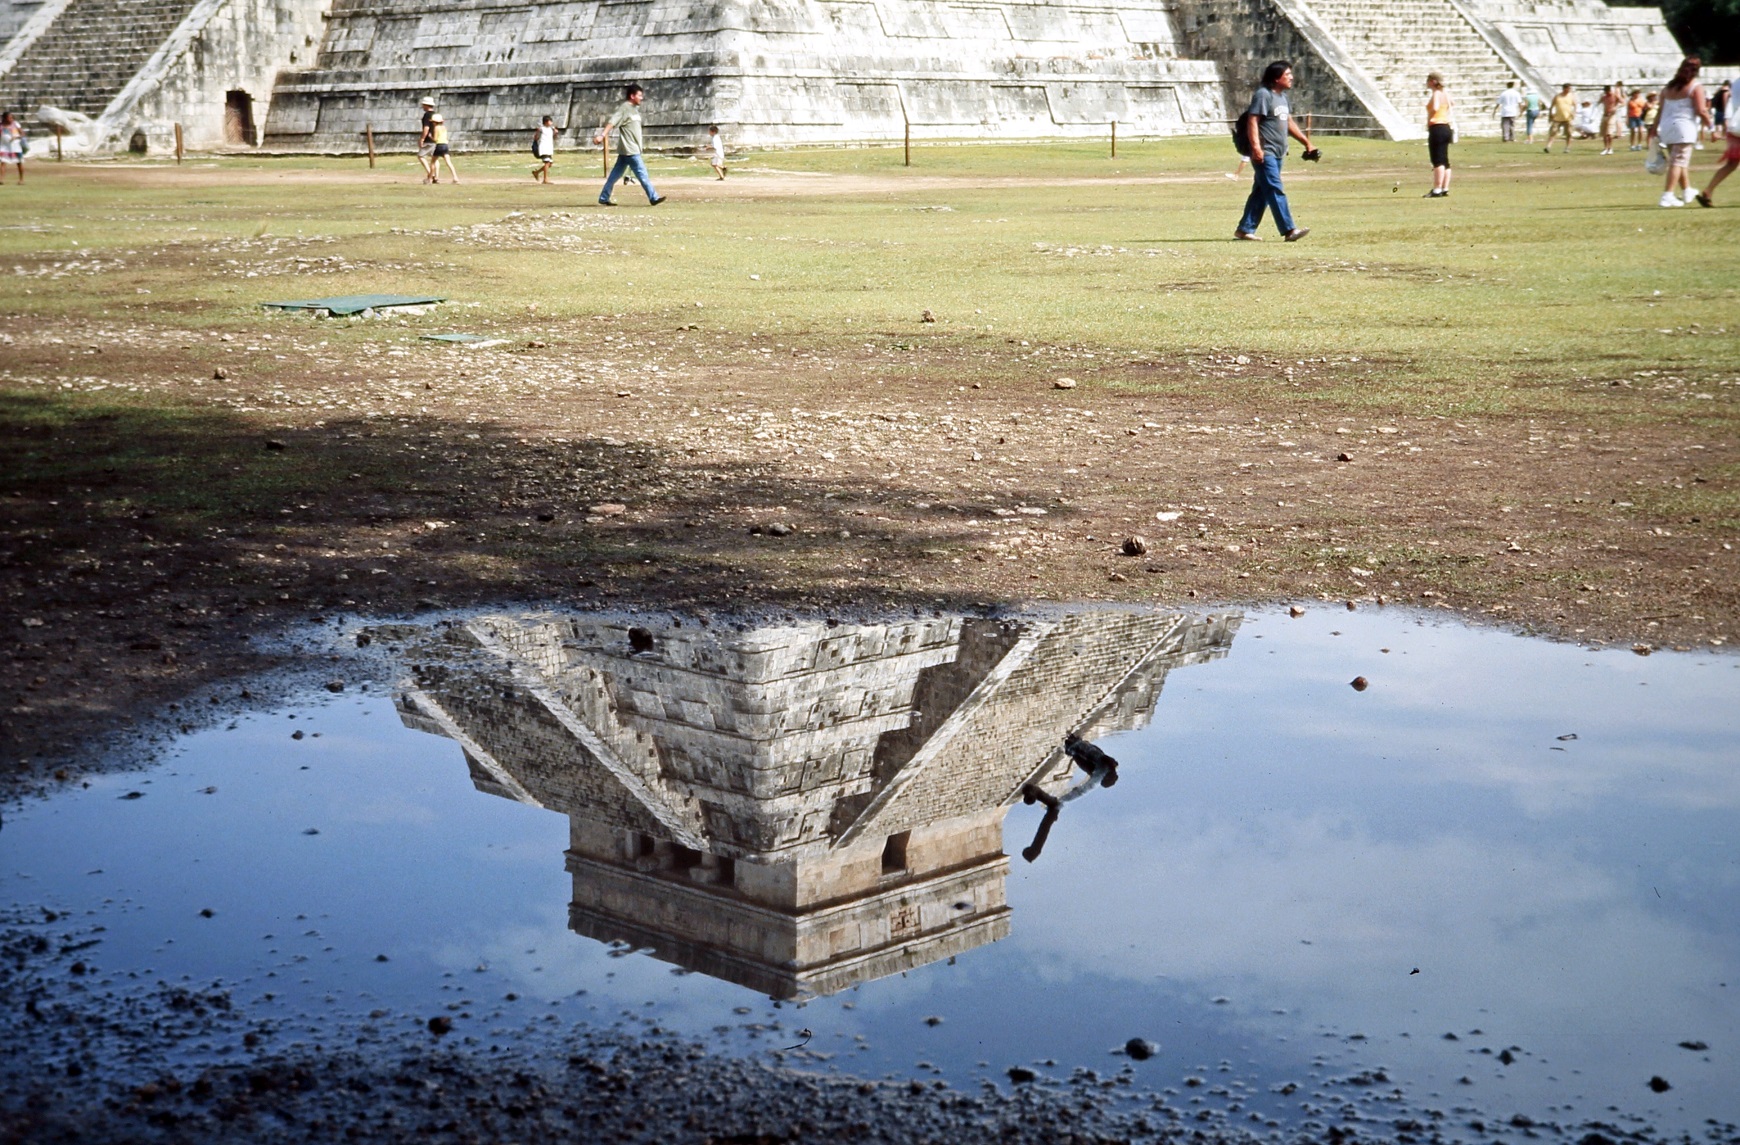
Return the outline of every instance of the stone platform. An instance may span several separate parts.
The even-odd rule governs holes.
[[[1313,116],[1316,129],[1403,139],[1422,137],[1423,75],[1439,70],[1459,104],[1462,131],[1498,130],[1488,109],[1507,81],[1548,93],[1561,84],[1660,83],[1680,57],[1657,9],[1613,8],[1597,0],[1534,3],[1521,0],[1205,0],[708,0],[693,4],[672,0],[0,0],[0,104],[29,113],[46,104],[95,117],[89,148],[163,150],[179,122],[188,146],[360,153],[371,128],[379,150],[407,150],[418,135],[420,96],[437,96],[457,149],[523,149],[543,114],[556,117],[565,147],[584,147],[627,81],[645,85],[648,146],[691,151],[717,123],[732,147],[936,139],[1030,139],[1094,136],[1162,136],[1223,133],[1268,61],[1285,56],[1296,64],[1295,113]]]

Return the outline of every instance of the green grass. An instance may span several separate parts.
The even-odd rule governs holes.
[[[1356,403],[1401,403],[1448,414],[1598,410],[1635,414],[1655,408],[1637,391],[1607,393],[1606,381],[1657,368],[1716,398],[1693,412],[1725,421],[1739,380],[1740,209],[1664,211],[1637,155],[1558,154],[1482,141],[1458,145],[1452,198],[1430,203],[1423,145],[1329,138],[1321,166],[1290,159],[1287,178],[1296,219],[1313,230],[1302,244],[1230,242],[1247,184],[1223,178],[1237,158],[1223,138],[1123,141],[1115,161],[1102,140],[1029,146],[919,144],[907,169],[899,146],[755,153],[734,157],[727,194],[717,194],[701,160],[660,157],[651,166],[672,201],[651,212],[636,188],[618,189],[619,209],[599,219],[595,155],[564,154],[554,189],[533,186],[521,156],[460,155],[462,186],[422,187],[408,156],[386,156],[371,177],[360,158],[200,159],[175,172],[161,164],[33,165],[31,186],[7,190],[8,227],[0,230],[0,299],[14,316],[135,318],[195,328],[246,329],[271,324],[256,307],[264,299],[369,290],[448,293],[475,306],[422,319],[428,330],[494,325],[526,330],[607,313],[656,328],[700,315],[721,336],[767,333],[823,349],[872,337],[967,353],[1026,340],[1158,356],[1221,349],[1294,358],[1359,356],[1383,366],[1322,399]],[[509,220],[496,234],[514,242],[512,212],[574,211],[575,217],[542,224],[601,244],[597,252],[513,248],[458,241],[467,226]],[[229,262],[340,255],[362,266],[342,273],[246,278]],[[92,256],[117,265],[61,278],[3,272]],[[337,341],[387,338],[388,328],[333,326]],[[1701,183],[1716,159],[1702,152],[1693,176]],[[1683,417],[1690,403],[1673,400],[1664,412]]]

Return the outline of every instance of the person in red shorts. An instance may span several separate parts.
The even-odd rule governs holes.
[[[1729,129],[1726,134],[1726,148],[1721,164],[1713,174],[1705,188],[1695,194],[1695,200],[1701,207],[1714,207],[1713,196],[1715,190],[1740,164],[1740,131]]]

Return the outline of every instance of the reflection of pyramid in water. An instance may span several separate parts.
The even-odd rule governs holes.
[[[868,625],[794,624],[736,631],[677,621],[642,629],[621,618],[577,616],[491,617],[451,629],[444,643],[428,645],[400,709],[407,724],[460,742],[478,788],[570,816],[571,927],[584,935],[643,948],[666,960],[782,998],[826,994],[997,940],[1009,932],[1001,822],[1025,781],[1060,788],[1071,766],[1059,749],[1067,731],[1092,736],[1144,726],[1169,668],[1225,654],[1240,618],[1108,611],[1013,619],[933,618]]]

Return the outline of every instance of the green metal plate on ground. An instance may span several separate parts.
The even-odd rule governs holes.
[[[267,308],[285,310],[324,310],[335,316],[349,316],[372,310],[432,304],[446,301],[444,296],[412,296],[381,294],[361,294],[300,301],[265,302],[260,305]]]

